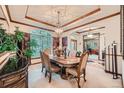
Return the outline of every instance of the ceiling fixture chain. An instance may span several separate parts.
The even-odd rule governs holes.
[[[61,29],[60,18],[60,11],[57,11],[58,17],[57,27],[55,31],[58,35],[59,37],[60,35],[63,31],[62,27]]]

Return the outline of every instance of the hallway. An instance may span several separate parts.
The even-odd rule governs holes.
[[[123,87],[121,85],[121,78],[116,80],[112,79],[112,75],[104,72],[104,67],[101,65],[97,63],[92,62],[88,62],[87,67],[87,73],[86,78],[87,76],[87,81],[85,84],[82,78],[81,82],[82,84],[81,83],[82,88],[119,88]],[[69,80],[64,80],[60,78],[60,75],[55,74],[54,76],[53,74],[52,82],[50,83],[48,82],[48,78],[46,78],[44,77],[44,73],[41,72],[41,66],[43,65],[39,64],[35,64],[37,65],[31,65],[29,68],[29,87],[32,88],[77,88],[77,85],[76,80],[73,79]]]

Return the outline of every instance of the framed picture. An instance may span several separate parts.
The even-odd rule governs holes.
[[[62,40],[62,47],[67,47],[67,42],[68,44],[67,40],[67,37],[63,37]]]
[[[55,48],[59,47],[59,38],[57,37],[53,37],[53,49],[57,49]]]

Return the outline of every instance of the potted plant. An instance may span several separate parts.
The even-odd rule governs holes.
[[[7,51],[15,52],[15,55],[9,58],[9,60],[7,60],[7,62],[4,66],[0,71],[0,87],[5,87],[3,88],[8,87],[6,88],[11,87],[28,87],[28,66],[29,60],[27,59],[30,59],[33,54],[33,52],[34,50],[29,47],[33,46],[31,47],[36,47],[37,44],[36,44],[35,40],[32,40],[27,42],[28,46],[28,47],[23,48],[23,45],[25,41],[25,37],[23,32],[19,30],[19,27],[16,27],[15,34],[9,34],[4,32],[7,31],[0,26],[0,53],[2,53],[6,51]]]
[[[24,37],[24,33],[18,29],[20,28],[18,27],[16,27],[15,34],[9,34],[5,33],[5,29],[3,29],[0,25],[0,53],[7,51],[14,51],[16,54],[16,56],[14,56],[11,58],[9,60],[5,67],[3,68],[2,73],[3,74],[9,73],[13,71],[17,70],[25,66],[28,62],[27,62],[29,58],[33,55],[33,52],[34,50],[30,48],[32,45],[32,47],[36,47],[37,44],[36,44],[35,40],[30,41],[27,43],[29,47],[25,48],[27,49],[23,49],[22,46],[23,41]]]

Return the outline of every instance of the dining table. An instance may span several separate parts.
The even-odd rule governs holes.
[[[66,75],[64,74],[66,73],[65,70],[67,68],[74,67],[78,65],[80,61],[80,57],[66,57],[66,58],[63,56],[59,56],[61,57],[51,55],[49,56],[50,58],[50,62],[54,64],[56,64],[61,67],[61,78],[63,79],[67,79]]]

